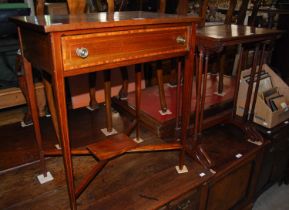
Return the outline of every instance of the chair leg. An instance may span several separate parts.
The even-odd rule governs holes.
[[[15,66],[16,71],[18,75],[18,83],[19,87],[23,94],[27,102],[28,99],[27,94],[28,96],[25,80],[21,71],[22,69],[21,55],[18,54],[16,57]],[[33,124],[32,119],[31,111],[29,106],[27,106],[27,110],[22,120],[22,126],[28,126]]]
[[[95,90],[96,80],[96,73],[90,73],[89,76],[89,93],[90,99],[89,106],[87,108],[92,111],[99,109],[99,105],[97,101],[96,100],[95,96],[96,88]]]
[[[140,115],[141,95],[141,86],[142,70],[142,66],[141,64],[137,64],[136,66],[135,64],[135,107],[136,125],[136,138],[133,140],[137,143],[139,143],[143,142],[143,139],[140,138]]]
[[[157,68],[156,73],[157,71],[157,77],[159,92],[159,96],[161,108],[161,112],[164,113],[166,113],[168,108],[167,107],[165,96],[164,86],[163,81],[163,69],[161,67],[161,61],[158,61],[157,64]]]
[[[177,173],[181,174],[183,173],[187,173],[188,171],[188,170],[185,164],[184,163],[184,157],[185,153],[184,149],[181,149],[179,155],[179,164],[180,165],[176,166]]]
[[[29,107],[27,105],[27,111],[25,113],[21,123],[23,127],[28,126],[33,124],[32,119],[31,111]],[[28,99],[27,96],[27,90],[26,85],[25,85],[23,76],[19,76],[18,79],[18,83],[19,87],[21,90],[27,102]]]
[[[221,57],[220,61],[219,76],[218,92],[218,94],[221,94],[219,95],[223,94],[224,85],[223,83],[223,79],[225,64],[226,55],[224,54],[222,54]]]
[[[178,75],[177,68],[177,63],[178,63],[177,59],[173,58],[175,59],[171,59],[171,68],[170,72],[169,85],[171,87],[176,87],[177,85],[177,81],[178,83],[177,78],[178,78],[177,73]]]
[[[126,67],[122,67],[120,68],[122,79],[122,86],[121,91],[120,89],[118,96],[119,94],[119,99],[122,100],[127,100],[128,94],[128,71]]]

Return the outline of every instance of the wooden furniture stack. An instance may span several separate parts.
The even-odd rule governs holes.
[[[162,165],[178,160],[178,172],[183,173],[186,161],[190,172],[177,175],[172,168],[160,171],[154,176],[147,167],[143,172],[148,173],[150,177],[131,185],[127,188],[100,199],[90,200],[92,209],[140,209],[204,209],[208,210],[219,209],[251,209],[256,195],[257,182],[260,172],[264,149],[267,144],[251,125],[250,121],[252,117],[248,110],[251,99],[256,97],[255,92],[249,91],[243,120],[238,120],[234,115],[234,107],[224,114],[209,117],[204,122],[204,109],[206,101],[208,60],[211,52],[220,51],[225,46],[236,44],[244,44],[270,40],[279,35],[279,31],[259,29],[233,25],[210,27],[196,32],[196,24],[200,18],[187,16],[140,12],[109,12],[96,14],[61,16],[17,17],[12,19],[18,26],[26,82],[28,89],[28,96],[35,128],[35,136],[40,152],[40,161],[44,178],[48,175],[44,157],[52,155],[63,155],[65,172],[71,209],[77,209],[77,199],[97,174],[105,170],[110,161],[126,153],[176,150],[180,152],[179,159],[163,152],[165,161],[152,161]],[[66,104],[64,78],[71,76],[147,62],[175,57],[184,57],[184,68],[182,93],[178,88],[177,95],[182,94],[181,106],[180,141],[175,138],[173,142],[152,144],[137,144],[141,139],[140,127],[141,91],[140,87],[141,69],[136,68],[136,83],[134,121],[124,132],[96,142],[84,148],[71,149]],[[39,68],[48,76],[55,104],[61,150],[44,150],[36,105],[31,65]],[[97,161],[88,174],[75,187],[72,159],[72,155],[93,155]],[[266,41],[261,48],[258,43],[252,69],[251,82],[260,71],[257,66],[263,63]],[[239,67],[234,88],[234,101],[236,101],[239,78],[243,60],[241,51]],[[190,124],[193,89],[195,91],[194,124]],[[195,65],[193,55],[197,43],[199,54],[196,71],[192,71]],[[215,86],[222,80],[221,76],[213,78]],[[129,137],[135,127],[136,142]],[[193,159],[185,161],[184,152]],[[180,103],[177,99],[175,107],[179,109]],[[105,189],[106,182],[99,184]],[[219,127],[203,130],[216,125]],[[113,177],[113,174],[108,174],[106,178]],[[130,178],[125,176],[123,182]],[[127,159],[127,164],[133,160]],[[136,168],[132,174],[137,174]]]

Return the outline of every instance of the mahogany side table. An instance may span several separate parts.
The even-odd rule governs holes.
[[[194,55],[196,31],[196,24],[200,19],[197,17],[141,12],[117,12],[113,13],[103,13],[74,16],[36,16],[16,17],[12,20],[17,23],[25,75],[28,91],[29,104],[31,108],[36,140],[39,148],[42,169],[45,177],[47,171],[45,166],[44,155],[63,155],[66,177],[71,209],[77,209],[76,200],[95,175],[103,168],[110,159],[126,152],[172,150],[181,150],[179,169],[183,169],[183,155],[188,146],[186,132],[188,127],[191,99]],[[64,78],[71,76],[135,64],[171,58],[185,56],[185,66],[182,111],[182,130],[181,143],[177,142],[168,144],[143,146],[139,146],[125,134],[119,134],[89,146],[83,150],[71,150],[67,117]],[[41,70],[50,77],[58,117],[59,133],[62,151],[45,151],[42,145],[42,140],[36,104],[32,78],[32,65]],[[92,154],[100,161],[81,182],[79,186],[75,187],[71,155]],[[136,128],[136,139],[139,140],[139,116],[141,72],[137,68],[136,73],[136,120],[127,133],[130,134],[133,127]]]

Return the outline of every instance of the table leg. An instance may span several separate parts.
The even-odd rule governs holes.
[[[127,100],[128,94],[128,71],[127,67],[122,67],[120,68],[122,79],[122,86],[121,91],[120,89],[118,96],[119,94],[119,99],[122,100]]]
[[[253,61],[253,65],[251,70],[249,86],[248,85],[248,90],[246,98],[245,106],[243,116],[243,121],[247,121],[248,119],[248,114],[251,107],[251,100],[252,92],[254,81],[257,65],[259,54],[259,44],[255,47],[255,51]],[[252,112],[254,111],[252,110],[251,110]]]
[[[136,141],[139,141],[140,139],[140,113],[141,95],[141,68],[142,68],[141,64],[137,64],[135,67],[135,99],[136,121]]]
[[[194,139],[196,142],[198,138],[199,126],[200,120],[201,102],[201,95],[202,79],[203,65],[204,57],[204,53],[202,49],[199,54],[199,65],[196,72],[196,101],[195,114],[194,131]]]
[[[167,109],[167,107],[165,95],[163,79],[163,72],[162,65],[161,61],[157,61],[157,66],[156,73],[157,73],[156,77],[158,82],[159,96],[161,108],[161,112],[164,114],[166,113]]]
[[[93,73],[89,73],[88,75],[89,79],[89,93],[90,99],[89,106],[87,108],[92,111],[100,108],[99,107],[97,100],[96,102],[96,100],[95,96],[96,90],[95,85],[96,87],[96,74],[94,71]]]
[[[223,79],[225,64],[226,55],[223,50],[223,53],[219,56],[221,56],[219,70],[219,77],[218,90],[218,94],[221,94],[219,95],[223,94],[224,85],[223,83]]]
[[[259,65],[257,73],[257,78],[255,88],[253,95],[251,110],[252,110],[249,116],[249,121],[253,121],[254,114],[255,108],[257,97],[259,87],[260,79],[260,74],[262,70],[263,64],[264,64],[265,50],[266,44],[263,44],[262,49],[261,55],[260,59],[258,63],[259,63]]]
[[[31,113],[32,120],[34,124],[34,132],[40,156],[40,162],[41,168],[43,172],[43,176],[46,177],[47,175],[47,171],[44,158],[44,154],[42,137],[41,133],[39,120],[39,116],[36,98],[34,85],[33,80],[32,68],[31,64],[24,56],[22,42],[22,38],[20,29],[18,26],[18,34],[20,47],[24,71],[24,80],[25,84],[24,84],[27,89],[27,103]]]
[[[108,133],[111,133],[112,131],[112,119],[111,102],[111,72],[110,70],[106,70],[105,72],[104,70],[104,82],[105,90],[104,88],[105,94],[105,98],[106,116],[106,128]]]
[[[54,98],[53,96],[53,92],[51,84],[47,79],[43,77],[43,82],[45,87],[45,91],[48,105],[51,115],[52,121],[54,127],[58,142],[61,143],[60,140],[59,127],[57,119],[57,115],[56,111]],[[60,145],[61,147],[61,144]]]
[[[205,56],[205,69],[202,81],[202,90],[201,101],[200,118],[198,134],[200,134],[202,132],[203,120],[204,110],[206,94],[207,77],[208,67],[209,55],[208,52]]]
[[[189,145],[187,141],[187,131],[189,127],[190,118],[191,112],[191,102],[192,94],[193,76],[194,70],[193,72],[194,60],[194,55],[195,43],[191,38],[190,42],[191,44],[191,48],[188,54],[185,58],[184,77],[183,75],[184,80],[182,100],[182,117],[181,138],[181,142],[186,151],[190,154],[194,149],[196,145],[194,141]],[[194,30],[195,26],[194,27],[193,25],[192,30]],[[195,35],[191,35],[192,38]]]
[[[243,65],[244,61],[243,56],[244,48],[241,46],[239,58],[239,61],[236,74],[236,83],[234,92],[234,96],[233,103],[234,103],[233,108],[233,114],[232,112],[233,119],[236,118],[237,103],[238,97],[239,88],[240,84],[241,70],[243,69]]]
[[[70,200],[70,205],[73,210],[77,209],[76,202],[75,190],[73,172],[73,168],[72,161],[70,144],[69,137],[68,123],[67,114],[66,102],[65,91],[65,85],[64,81],[63,72],[61,71],[55,71],[55,75],[53,75],[53,77],[52,81],[54,94],[56,101],[56,107],[58,115],[58,124],[62,126],[59,127],[60,133],[60,137],[61,141],[63,158],[65,171],[68,190],[68,192]]]
[[[44,156],[43,142],[41,132],[39,120],[39,116],[36,98],[35,93],[35,89],[33,81],[32,68],[31,63],[27,61],[25,57],[23,55],[22,59],[24,68],[24,76],[26,84],[27,90],[27,96],[28,100],[27,103],[31,112],[32,119],[34,126],[34,131],[36,140],[40,155],[40,164],[45,178],[47,175],[47,171]]]
[[[178,61],[177,78],[177,82],[176,99],[176,132],[179,128],[180,123],[179,121],[181,120],[179,119],[181,110],[180,111],[181,101],[181,67],[182,63],[180,59]]]

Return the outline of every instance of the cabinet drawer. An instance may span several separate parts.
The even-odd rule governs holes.
[[[147,57],[167,55],[175,53],[184,52],[188,50],[188,39],[189,27],[185,26],[181,26],[179,27],[157,28],[153,28],[107,32],[96,33],[80,35],[71,35],[62,37],[62,54],[64,69],[65,71],[75,69],[94,66],[131,60],[135,60]]]
[[[197,210],[198,208],[200,196],[200,194],[199,190],[195,189],[197,190],[192,190],[192,191],[187,193],[179,198],[170,202],[164,206],[159,209],[160,210]]]
[[[228,174],[217,181],[209,184],[209,190],[208,195],[207,206],[206,210],[224,210],[231,209],[235,205],[245,199],[250,186],[250,178],[253,172],[253,164],[254,163],[250,162],[246,164],[228,173]]]

